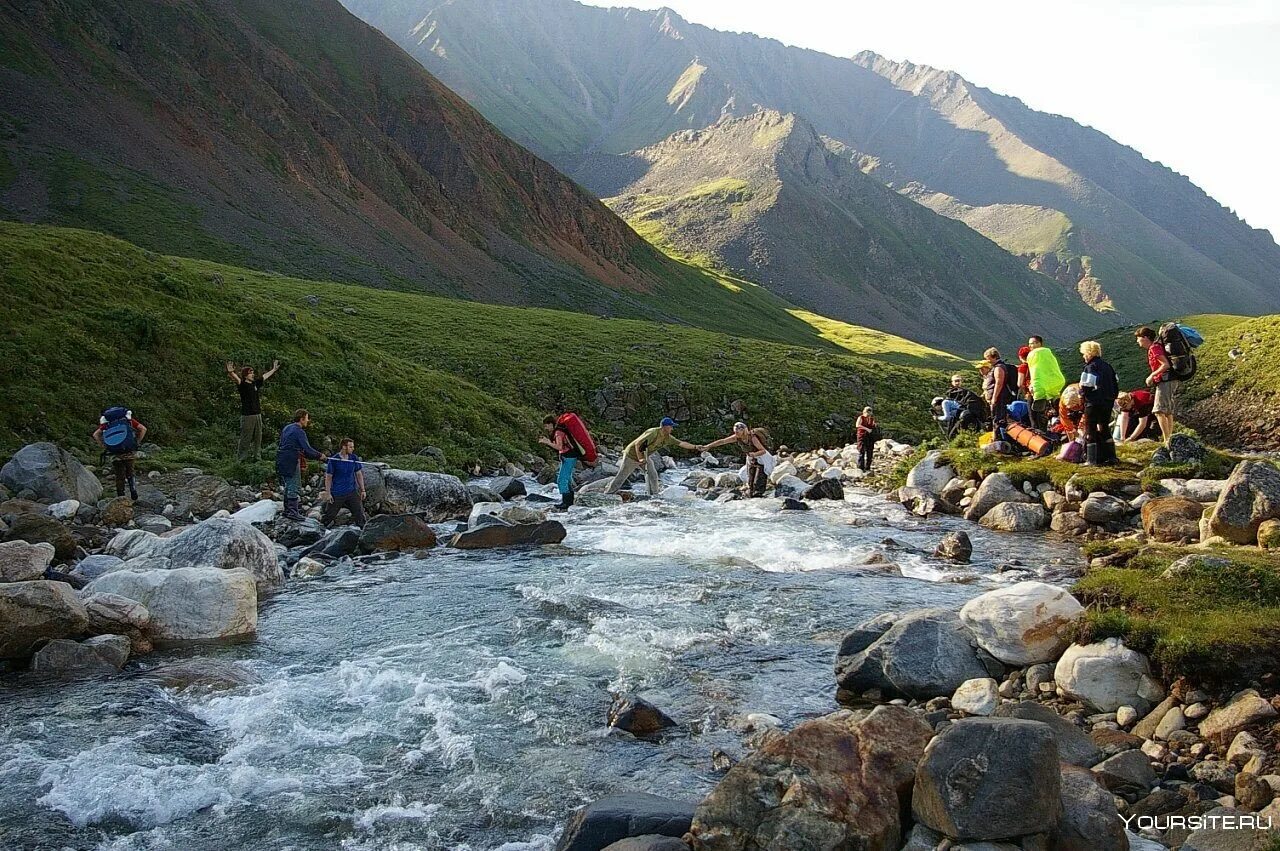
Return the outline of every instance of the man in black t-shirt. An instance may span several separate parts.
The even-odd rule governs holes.
[[[270,370],[258,377],[252,365],[237,369],[233,362],[227,362],[226,367],[227,374],[237,386],[241,404],[241,424],[237,455],[239,461],[244,462],[251,457],[255,460],[260,460],[262,441],[262,422],[260,398],[260,392],[264,382],[275,374],[279,368],[279,362],[275,359]]]

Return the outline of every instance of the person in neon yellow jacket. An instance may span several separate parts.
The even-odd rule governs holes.
[[[1044,345],[1042,336],[1034,335],[1029,338],[1028,345],[1030,351],[1027,357],[1030,376],[1030,387],[1032,398],[1032,422],[1034,428],[1044,430],[1048,428],[1050,419],[1057,408],[1057,401],[1066,385],[1066,381],[1054,353]]]

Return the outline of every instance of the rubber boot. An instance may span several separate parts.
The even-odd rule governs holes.
[[[1086,446],[1086,455],[1085,466],[1097,466],[1099,463],[1099,445],[1096,443],[1088,443]]]
[[[575,496],[572,490],[562,494],[562,499],[560,503],[555,506],[556,510],[567,510],[574,504]]]
[[[292,498],[286,498],[284,517],[289,520],[298,521],[305,519],[301,511],[300,502],[300,497],[294,497]]]
[[[131,478],[128,481],[128,489],[131,501],[133,502],[137,502],[139,497],[136,488],[135,480]]]

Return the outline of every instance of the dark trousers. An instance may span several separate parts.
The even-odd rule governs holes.
[[[766,490],[768,479],[763,466],[759,463],[748,461],[747,466],[747,480],[748,492],[750,496],[755,497],[763,496]]]
[[[864,439],[858,444],[859,452],[858,465],[861,470],[868,472],[871,470],[874,450],[874,443],[868,439]]]
[[[1042,399],[1033,401],[1031,405],[1031,417],[1032,427],[1038,430],[1045,431],[1049,430],[1049,422],[1058,407],[1058,399]]]
[[[1084,416],[1084,430],[1087,453],[1090,446],[1097,446],[1094,450],[1096,462],[1100,464],[1111,464],[1116,462],[1116,451],[1110,428],[1110,421],[1112,410],[1112,404],[1086,405]]]
[[[351,493],[341,496],[334,496],[324,506],[322,510],[322,524],[327,527],[335,521],[341,509],[345,508],[350,512],[351,520],[354,525],[363,527],[366,522],[366,518],[359,492],[353,490]]]
[[[135,459],[133,455],[114,457],[112,463],[115,482],[116,496],[124,496],[127,487],[131,496],[136,493],[135,480]]]

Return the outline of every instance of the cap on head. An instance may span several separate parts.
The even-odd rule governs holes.
[[[674,427],[677,425],[676,421],[670,417],[663,417],[660,423],[660,426],[667,427],[667,426]]]

